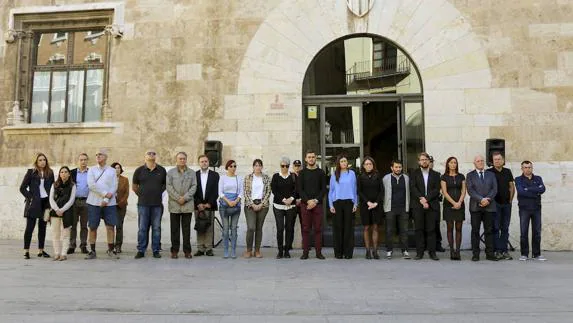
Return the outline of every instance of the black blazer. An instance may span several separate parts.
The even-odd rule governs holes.
[[[474,170],[466,174],[466,183],[468,195],[470,196],[470,212],[477,212],[481,211],[492,212],[496,212],[497,208],[496,206],[495,197],[497,194],[497,180],[493,172],[487,171],[483,170],[484,176],[484,181],[480,180],[478,171]],[[478,204],[484,198],[490,198],[490,203],[487,207],[483,208]]]
[[[31,203],[28,216],[36,218],[40,218],[43,216],[43,212],[40,194],[40,190],[39,186],[41,182],[39,174],[32,169],[28,169],[28,170],[20,186],[20,191],[23,196],[27,199],[31,199]],[[52,174],[52,176],[47,176],[44,180],[44,187],[48,195],[51,187],[54,182],[54,178]]]
[[[425,195],[425,187],[423,175],[421,169],[419,168],[413,171],[410,177],[410,189],[411,199],[410,204],[413,209],[421,209],[423,208],[419,201],[420,197],[425,197],[433,211],[440,211],[440,191],[441,187],[440,185],[441,177],[439,173],[431,169],[429,171],[427,193]]]
[[[211,170],[208,171],[208,176],[206,185],[205,196],[203,196],[202,184],[201,179],[201,169],[196,172],[197,185],[197,189],[194,196],[195,209],[198,204],[210,203],[212,212],[218,210],[217,206],[218,192],[219,174]]]

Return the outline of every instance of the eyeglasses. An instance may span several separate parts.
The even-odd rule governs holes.
[[[282,165],[279,167],[283,168],[287,168],[290,166],[288,165]]]
[[[156,153],[154,152],[148,152],[145,154],[150,155],[156,155]]]
[[[230,165],[229,168],[235,168],[238,166],[234,165]]]

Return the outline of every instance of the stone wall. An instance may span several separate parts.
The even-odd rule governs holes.
[[[111,60],[110,102],[115,130],[104,134],[0,135],[0,164],[3,176],[2,197],[10,207],[0,227],[0,237],[19,237],[20,206],[13,167],[23,170],[32,160],[35,152],[43,151],[59,164],[71,164],[79,151],[92,151],[101,146],[110,148],[112,157],[133,168],[140,163],[146,148],[155,147],[166,165],[172,164],[171,156],[180,149],[189,152],[192,161],[201,153],[203,139],[221,140],[224,144],[224,159],[235,158],[244,172],[253,158],[262,157],[270,173],[277,169],[279,156],[300,157],[302,132],[301,97],[302,82],[308,65],[321,48],[335,39],[356,33],[370,33],[385,37],[399,44],[417,65],[423,84],[427,150],[437,159],[436,169],[442,170],[446,158],[452,154],[459,158],[465,171],[470,170],[473,155],[484,152],[486,138],[499,137],[506,139],[508,161],[515,175],[519,174],[519,162],[524,159],[534,160],[536,172],[545,178],[548,190],[544,197],[544,220],[543,247],[553,249],[573,249],[572,224],[568,216],[572,202],[567,197],[573,182],[571,178],[573,139],[571,127],[573,120],[573,4],[567,0],[510,0],[506,1],[430,0],[376,0],[370,14],[358,19],[348,11],[344,0],[312,0],[184,1],[125,1],[124,38],[114,41]],[[0,126],[4,125],[13,95],[15,45],[0,41]],[[29,1],[5,1],[0,6],[0,31],[5,32],[10,8],[22,6],[78,3],[82,1]],[[512,237],[518,237],[515,215],[512,226]],[[270,223],[265,230],[272,236]]]

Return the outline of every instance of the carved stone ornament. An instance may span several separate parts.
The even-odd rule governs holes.
[[[348,10],[352,12],[357,17],[361,18],[365,16],[369,13],[372,8],[374,4],[374,0],[347,0],[347,4]]]

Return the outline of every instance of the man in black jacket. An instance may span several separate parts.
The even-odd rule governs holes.
[[[219,173],[209,170],[209,158],[205,155],[200,155],[198,161],[201,169],[196,172],[197,184],[197,189],[195,193],[194,199],[196,211],[196,222],[199,218],[198,216],[201,211],[209,218],[211,224],[210,225],[205,232],[197,231],[197,251],[193,256],[201,256],[205,255],[210,256],[215,256],[212,250],[213,246],[214,218],[214,213],[217,209],[217,208]]]
[[[418,162],[420,167],[412,172],[410,179],[410,183],[411,205],[414,216],[416,236],[416,247],[417,251],[416,260],[422,259],[424,254],[424,246],[427,246],[431,260],[439,260],[436,254],[435,220],[440,210],[439,196],[440,194],[440,174],[429,167],[430,163],[430,156],[425,152],[418,154]],[[426,233],[427,240],[424,244],[424,232]]]
[[[317,167],[316,162],[316,153],[308,150],[305,156],[306,166],[301,172],[297,180],[297,189],[301,199],[301,208],[303,224],[302,232],[303,244],[303,254],[300,258],[304,260],[309,258],[310,238],[311,227],[314,234],[314,238],[316,254],[316,258],[323,260],[325,259],[321,252],[322,240],[322,224],[323,212],[322,205],[323,199],[327,191],[326,186],[326,176],[323,170]]]

